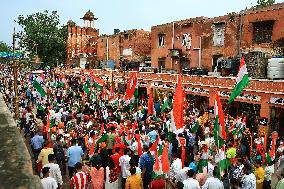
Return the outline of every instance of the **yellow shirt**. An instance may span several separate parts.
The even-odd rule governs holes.
[[[261,167],[255,169],[255,174],[254,172],[256,179],[256,183],[259,184],[263,183],[264,181],[265,172],[263,168]]]
[[[227,158],[230,159],[237,157],[236,156],[236,148],[232,147],[228,149],[226,153]]]
[[[132,175],[127,178],[125,186],[125,189],[143,189],[143,187],[141,175],[137,174],[133,175]]]
[[[53,149],[54,148],[46,148],[42,149],[38,157],[38,162],[42,162],[42,164],[43,166],[47,164],[48,163],[49,163],[48,159],[48,155],[50,154],[54,154]]]

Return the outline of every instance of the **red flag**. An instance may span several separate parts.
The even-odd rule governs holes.
[[[94,71],[90,69],[89,72],[90,76],[93,78],[94,82],[95,82],[101,86],[104,86],[104,81],[101,79],[95,76],[96,75],[92,72]]]
[[[130,136],[130,132],[127,126],[126,126],[125,130],[127,135],[128,140],[131,140],[133,138]]]
[[[182,87],[181,75],[179,75],[178,78],[178,80],[174,96],[173,109],[173,115],[176,128],[177,129],[183,128],[183,109],[184,97],[184,93]]]
[[[270,148],[269,156],[274,159],[275,157],[276,143],[276,141],[278,137],[278,133],[277,132],[273,132],[272,135],[271,150]]]
[[[132,125],[132,127],[133,131],[138,129],[138,124],[136,120]]]
[[[136,73],[132,73],[131,72],[130,77],[127,84],[126,95],[125,94],[126,100],[132,99],[131,98],[133,97],[137,84],[137,77]]]
[[[50,113],[48,112],[47,120],[46,131],[47,135],[49,133],[50,125]]]
[[[86,104],[85,103],[85,94],[81,92],[82,98],[82,105]]]
[[[163,173],[168,173],[170,169],[170,165],[168,157],[168,143],[166,143],[163,150],[161,160],[162,165],[162,169]]]
[[[140,135],[138,134],[136,134],[135,137],[137,141],[138,149],[138,155],[141,156],[142,155],[142,151],[141,142]]]
[[[43,73],[41,73],[40,76],[42,78],[43,82],[45,78]]]
[[[155,114],[154,113],[154,107],[153,96],[153,92],[151,88],[148,101],[148,113],[146,114],[151,115]]]
[[[181,137],[179,138],[180,142],[182,151],[181,155],[182,167],[183,168],[184,168],[185,154],[185,139]]]
[[[89,147],[88,142],[89,138],[88,134],[87,134],[84,139],[85,139],[85,145],[88,150]]]
[[[220,127],[219,128],[218,134],[225,142],[226,140],[226,136],[225,123],[224,114],[222,108],[222,106],[220,98],[218,94],[218,92],[216,89],[215,94],[215,105],[214,109],[215,119],[219,118],[218,119]]]
[[[154,171],[158,172],[160,169],[158,155],[158,150],[156,147],[155,154],[155,160],[154,167]]]
[[[101,128],[99,135],[102,136],[102,135],[104,131],[104,123],[102,123]]]
[[[90,155],[94,154],[94,150],[95,144],[96,135],[94,135],[92,145],[90,149],[89,154]]]
[[[151,151],[155,151],[157,149],[159,140],[159,136],[158,136],[155,142],[154,142],[149,150]]]

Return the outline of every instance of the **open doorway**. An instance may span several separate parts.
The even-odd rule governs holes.
[[[212,71],[222,72],[220,71],[222,71],[221,66],[221,61],[220,60],[222,59],[223,55],[221,54],[217,54],[219,55],[213,55],[212,58],[212,65],[213,63],[212,67]]]

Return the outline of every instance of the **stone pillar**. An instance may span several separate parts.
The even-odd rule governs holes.
[[[94,20],[91,20],[90,22],[90,26],[93,30],[94,28]]]
[[[215,89],[211,89],[210,87],[209,92],[209,107],[214,107],[215,103]]]
[[[86,27],[87,29],[88,25],[88,20],[84,20],[84,27]]]
[[[265,94],[263,95],[261,95],[261,104],[260,113],[260,117],[264,117],[268,118],[268,126],[265,128],[267,133],[269,132],[270,124],[270,116],[271,108],[269,104],[270,100],[270,96]]]
[[[151,82],[149,82],[147,86],[147,95],[148,95],[152,92],[153,95],[153,87]]]
[[[111,92],[115,92],[115,86],[114,79],[113,70],[111,70],[110,73],[110,88]]]
[[[213,107],[214,110],[215,100],[215,89],[213,88],[212,90],[210,87],[209,92],[209,105],[208,109],[212,107]],[[209,113],[209,117],[210,119],[214,119],[214,113]]]

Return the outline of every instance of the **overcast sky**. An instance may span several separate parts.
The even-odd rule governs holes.
[[[18,0],[2,0],[0,8],[0,40],[5,42],[11,44],[13,27],[19,28],[14,21],[21,14],[25,15],[34,13],[40,11],[48,10],[50,11],[57,10],[62,24],[66,23],[70,19],[76,22],[77,25],[83,26],[83,21],[79,19],[90,9],[98,19],[95,23],[95,27],[99,29],[101,34],[113,34],[113,29],[117,28],[121,30],[138,29],[142,29],[150,31],[151,26],[179,20],[200,16],[212,17],[226,14],[230,12],[238,12],[241,10],[256,4],[257,0],[99,0]],[[283,2],[283,0],[276,0],[276,2]]]

